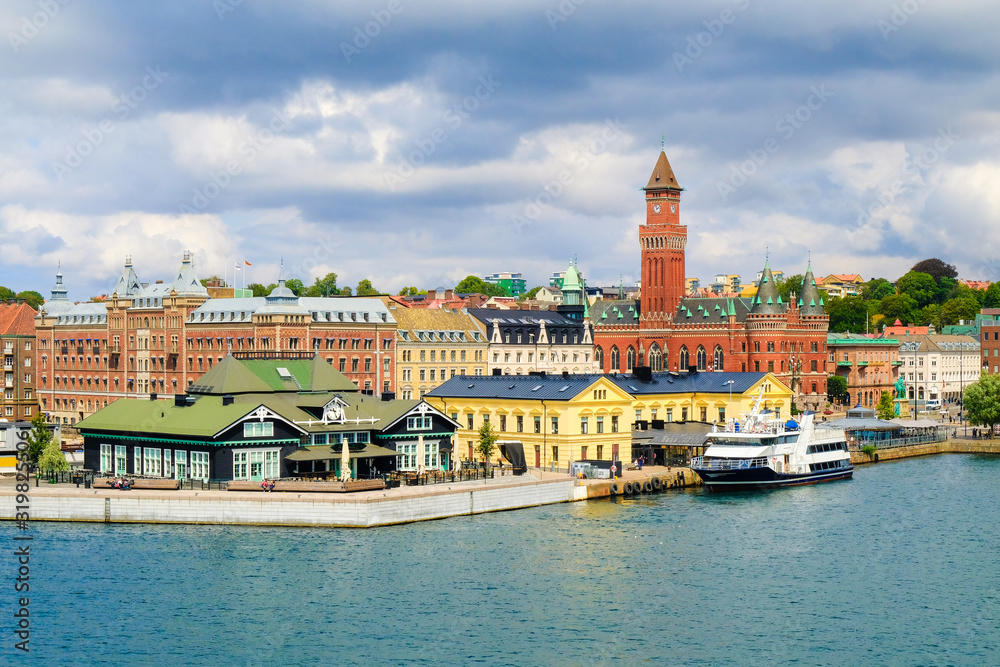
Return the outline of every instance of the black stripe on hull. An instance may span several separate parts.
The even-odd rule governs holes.
[[[747,470],[695,470],[701,477],[706,489],[713,491],[735,491],[759,489],[769,489],[814,484],[853,478],[853,466],[848,468],[796,475],[779,474],[769,468],[758,468]]]

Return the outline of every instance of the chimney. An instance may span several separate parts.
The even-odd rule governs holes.
[[[426,297],[428,301],[434,300],[437,298],[436,295],[436,290],[428,290],[427,293],[427,297]]]
[[[633,374],[639,381],[644,382],[650,382],[652,379],[652,374],[651,367],[647,366],[635,366],[633,370]]]
[[[565,371],[565,369],[562,373],[562,377],[568,379],[570,374],[569,375],[569,371]]]
[[[222,406],[226,406],[234,404],[234,396],[230,394],[222,396]]]
[[[451,289],[446,289],[444,298],[447,300],[452,300],[453,298],[453,290]]]
[[[155,392],[151,392],[149,395],[150,400],[152,401],[156,401],[157,399],[157,395]]]
[[[175,407],[185,407],[187,404],[187,398],[185,394],[176,394],[174,398],[174,403]]]

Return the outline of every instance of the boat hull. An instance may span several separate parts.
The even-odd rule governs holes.
[[[779,473],[768,467],[762,467],[746,469],[728,470],[696,468],[693,469],[701,478],[706,489],[713,492],[726,491],[738,491],[758,489],[770,489],[843,480],[853,478],[853,465],[852,467],[798,474],[789,474]]]

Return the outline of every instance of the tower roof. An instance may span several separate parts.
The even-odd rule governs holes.
[[[824,302],[821,294],[817,287],[816,282],[811,267],[811,262],[809,262],[804,278],[798,305],[801,312],[805,315],[821,315],[825,314]]]
[[[571,262],[565,273],[562,288],[564,292],[571,289],[576,290],[582,289],[579,277],[579,273]]]
[[[651,175],[648,183],[644,190],[667,189],[673,189],[680,190],[682,189],[677,182],[675,176],[664,151],[661,150],[655,166]]]
[[[200,282],[194,270],[192,258],[191,254],[186,252],[183,257],[182,264],[177,277],[173,283],[172,288],[178,295],[185,296],[208,296],[207,290]]]
[[[757,292],[754,298],[751,313],[775,314],[779,314],[783,312],[781,300],[767,259],[758,286]]]
[[[131,257],[126,257],[126,259],[122,274],[111,294],[117,294],[119,298],[124,299],[139,295],[142,290],[142,286],[136,274],[133,269]]]

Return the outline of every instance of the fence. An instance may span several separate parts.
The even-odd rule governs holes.
[[[855,440],[849,444],[849,451],[861,451],[863,447],[870,445],[875,446],[878,450],[910,446],[915,445],[935,443],[946,441],[948,438],[946,429],[936,429],[933,433],[880,440]]]

